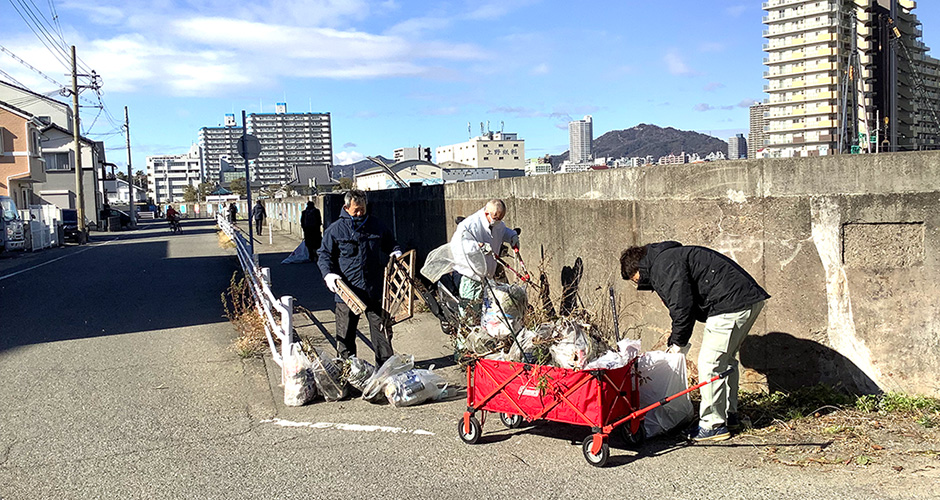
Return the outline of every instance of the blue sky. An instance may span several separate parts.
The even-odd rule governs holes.
[[[183,153],[196,141],[199,127],[220,125],[225,113],[273,112],[274,103],[286,101],[290,112],[332,112],[335,162],[347,163],[368,155],[390,155],[396,147],[433,147],[460,142],[480,133],[480,123],[489,121],[490,129],[515,132],[525,139],[528,158],[567,151],[567,121],[592,114],[595,135],[644,123],[701,131],[724,139],[747,128],[749,103],[763,99],[761,0],[490,1],[332,0],[182,0],[0,0],[0,44],[57,82],[68,84],[67,67],[44,45],[20,16],[26,4],[76,49],[85,67],[101,74],[101,97],[118,126],[123,122],[123,107],[129,106],[134,170],[144,168],[146,155]],[[106,115],[91,107],[83,110],[84,132],[106,143],[109,161],[125,166],[124,139]],[[54,91],[57,86],[0,51],[0,70],[37,92]],[[940,4],[922,1],[915,12],[924,25],[924,43],[940,47]],[[85,92],[86,105],[98,98],[90,91]]]

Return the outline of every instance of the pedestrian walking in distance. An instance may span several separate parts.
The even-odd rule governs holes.
[[[309,259],[315,263],[317,260],[316,253],[320,246],[322,241],[322,236],[321,232],[322,220],[321,213],[313,201],[308,201],[305,209],[301,215],[301,226],[304,238],[304,242],[308,252]]]
[[[266,218],[266,212],[264,207],[260,200],[256,202],[256,203],[252,210],[252,216],[254,220],[256,233],[258,236],[262,235],[262,229],[264,222]]]

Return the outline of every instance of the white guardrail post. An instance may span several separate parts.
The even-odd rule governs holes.
[[[278,300],[271,290],[271,277],[269,268],[259,268],[256,254],[252,255],[245,237],[220,212],[217,216],[217,223],[220,229],[235,243],[238,260],[251,289],[257,311],[263,320],[266,337],[274,360],[278,365],[283,367],[283,361],[289,352],[289,346],[293,340],[293,323],[292,318],[294,297],[290,296],[283,296]],[[275,346],[274,336],[281,342],[281,348],[280,353]],[[278,313],[279,321],[275,319],[274,311]]]

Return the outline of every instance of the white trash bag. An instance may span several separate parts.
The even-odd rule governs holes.
[[[391,376],[388,380],[384,389],[385,396],[391,405],[397,407],[413,406],[429,400],[441,399],[446,394],[448,385],[445,379],[431,370],[413,369]]]
[[[342,361],[331,359],[322,349],[314,348],[316,355],[312,361],[314,378],[318,389],[327,401],[338,401],[343,399],[347,394],[347,386],[346,382],[343,378],[341,371]]]
[[[299,246],[287,257],[281,261],[281,264],[287,264],[308,262],[311,261],[307,248],[304,242],[301,242]]]
[[[640,408],[645,407],[682,391],[688,388],[686,364],[685,356],[680,353],[669,353],[662,351],[649,351],[638,357],[637,365],[641,379],[639,390]],[[652,437],[669,431],[693,419],[695,415],[688,393],[670,402],[651,411],[645,415],[644,425],[647,436]]]
[[[582,369],[597,356],[597,343],[585,330],[581,325],[572,321],[564,320],[555,325],[555,335],[561,334],[559,341],[549,348],[556,366],[569,369]]]
[[[366,382],[362,391],[362,398],[370,402],[379,402],[386,384],[391,376],[413,369],[414,365],[414,359],[413,355],[403,355],[395,354],[390,357]]]
[[[313,363],[302,350],[300,344],[295,342],[289,345],[287,357],[283,361],[282,371],[284,383],[284,404],[288,406],[302,406],[315,398],[317,390],[312,369]]]

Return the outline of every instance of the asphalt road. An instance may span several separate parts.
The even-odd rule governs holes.
[[[480,444],[470,446],[458,440],[455,423],[464,410],[463,375],[448,359],[452,350],[431,316],[424,314],[396,327],[395,351],[414,353],[420,365],[434,364],[458,389],[448,401],[401,409],[354,400],[335,403],[317,402],[297,409],[283,406],[276,365],[269,360],[242,360],[230,349],[235,333],[223,315],[220,298],[238,264],[231,250],[220,249],[214,227],[210,221],[185,221],[183,234],[172,235],[159,223],[138,231],[97,237],[92,244],[0,259],[0,499],[41,498],[705,498],[779,499],[784,498],[923,498],[938,494],[930,482],[874,474],[864,467],[797,468],[762,462],[760,449],[775,443],[738,439],[714,446],[686,446],[674,438],[652,439],[637,452],[615,446],[608,468],[594,469],[582,459],[580,442],[589,432],[583,427],[546,423],[508,431],[493,416],[486,421]],[[312,264],[279,265],[298,241],[278,235],[272,246],[265,235],[256,247],[263,265],[271,266],[275,294],[293,296],[308,311],[294,316],[300,333],[329,349],[332,326],[331,299]]]

